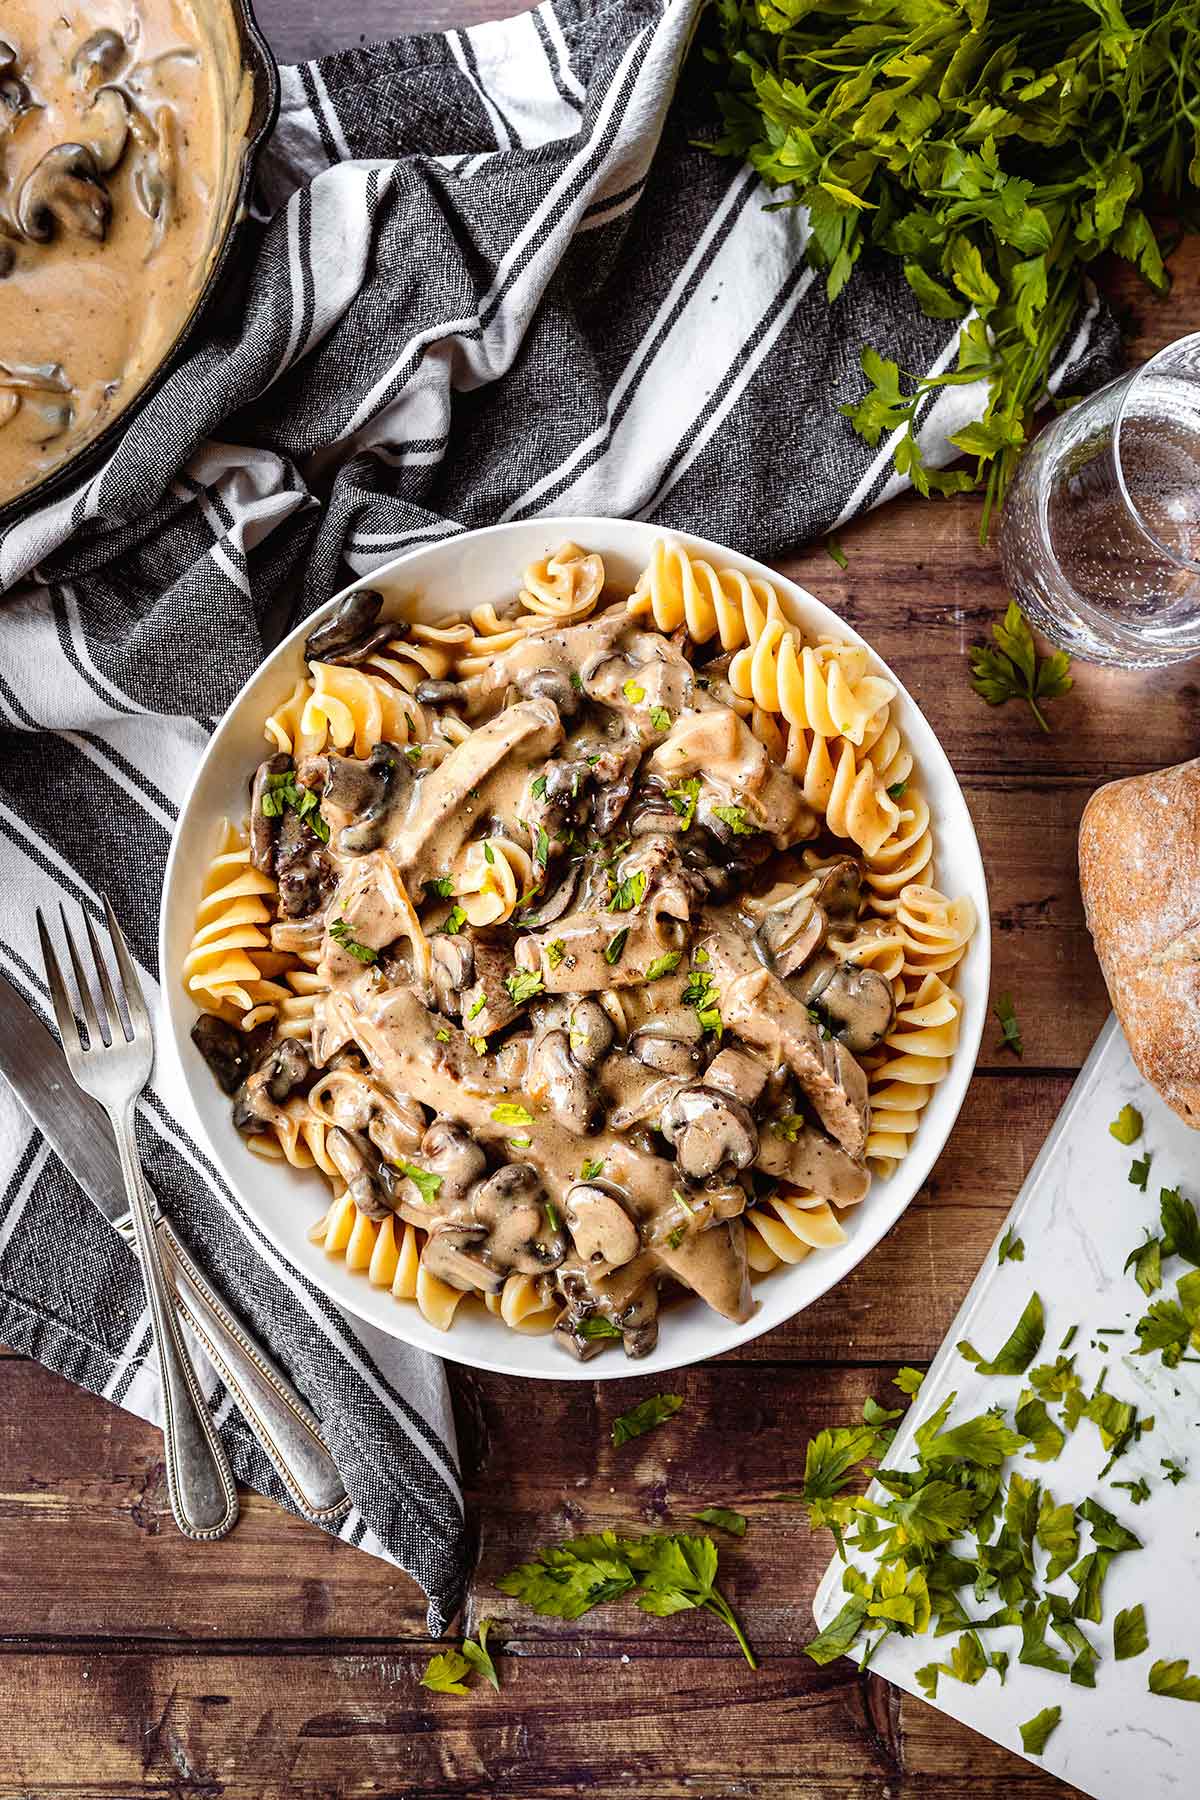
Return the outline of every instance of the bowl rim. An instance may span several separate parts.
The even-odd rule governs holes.
[[[251,76],[253,97],[250,115],[240,136],[237,179],[225,226],[204,283],[158,364],[147,374],[141,385],[98,436],[84,441],[63,464],[51,470],[33,486],[0,503],[0,529],[5,529],[62,495],[72,483],[92,476],[126,431],[184,360],[192,337],[217,294],[249,217],[248,204],[257,162],[278,117],[281,89],[277,64],[253,10],[252,0],[219,0],[230,12],[238,43],[242,69]]]
[[[350,582],[294,627],[260,663],[220,718],[193,773],[176,822],[165,871],[159,914],[158,947],[164,1025],[157,1043],[191,1109],[188,1123],[248,1219],[289,1266],[314,1282],[330,1302],[406,1344],[469,1369],[533,1380],[613,1380],[655,1377],[734,1351],[795,1318],[850,1275],[894,1227],[920,1191],[953,1131],[972,1081],[986,1017],[991,967],[990,911],[986,872],[971,813],[947,753],[907,688],[862,635],[811,591],[752,557],[691,533],[624,518],[551,515],[459,532],[420,543]],[[906,1192],[889,1206],[870,1207],[873,1194],[897,1178],[874,1176],[867,1198],[851,1211],[856,1225],[845,1244],[802,1266],[832,1269],[805,1297],[781,1310],[762,1305],[763,1284],[756,1289],[760,1303],[741,1325],[710,1314],[720,1340],[700,1352],[671,1353],[668,1332],[646,1360],[600,1357],[582,1363],[563,1356],[532,1368],[505,1358],[505,1342],[543,1343],[542,1337],[523,1336],[489,1317],[497,1350],[485,1358],[467,1351],[455,1326],[443,1333],[426,1324],[415,1305],[397,1304],[385,1290],[368,1286],[365,1275],[350,1275],[349,1292],[335,1289],[302,1260],[305,1229],[286,1235],[241,1181],[203,1119],[188,1064],[208,1075],[187,1036],[197,1010],[171,962],[169,940],[178,907],[185,830],[205,775],[222,754],[224,736],[249,701],[250,691],[278,665],[282,667],[304,638],[352,592],[365,586],[416,587],[423,558],[533,530],[556,543],[568,539],[588,545],[590,533],[630,533],[644,564],[655,542],[664,537],[707,559],[773,583],[802,610],[826,615],[818,623],[868,651],[872,666],[896,686],[907,741],[927,782],[931,759],[938,767],[938,786],[959,803],[964,830],[957,842],[958,859],[968,865],[968,879],[955,882],[976,906],[977,924],[960,969],[969,963],[975,1004],[964,1007],[957,1047],[937,1091],[941,1097],[942,1133],[914,1137],[913,1147],[898,1165]],[[300,1178],[312,1171],[293,1170],[284,1162],[258,1160],[258,1166]],[[912,743],[914,719],[929,742],[918,751]],[[227,1208],[251,1244],[255,1240],[233,1208]],[[780,1269],[774,1291],[786,1291],[787,1269]]]

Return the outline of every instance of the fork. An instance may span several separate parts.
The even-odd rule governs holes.
[[[142,989],[108,896],[101,894],[117,976],[116,993],[87,911],[83,915],[99,996],[98,1005],[61,905],[59,910],[86,1031],[86,1044],[41,909],[37,909],[37,926],[61,1042],[71,1074],[79,1086],[105,1109],[113,1130],[133,1219],[161,1374],[168,1491],[173,1515],[181,1533],[194,1540],[220,1539],[232,1529],[239,1511],[233,1474],[211,1420],[176,1320],[171,1281],[161,1259],[151,1205],[139,1159],[133,1127],[134,1105],[150,1076],[154,1055],[152,1028]]]

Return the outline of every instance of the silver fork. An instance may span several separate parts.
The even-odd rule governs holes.
[[[152,1210],[139,1159],[133,1127],[134,1105],[150,1075],[154,1053],[151,1023],[135,969],[107,896],[102,897],[117,975],[120,1004],[89,917],[83,914],[99,995],[98,1005],[61,905],[62,924],[87,1034],[86,1045],[41,909],[36,916],[45,967],[64,1053],[75,1082],[105,1109],[113,1129],[133,1219],[161,1373],[168,1490],[175,1521],[183,1534],[195,1540],[219,1539],[228,1533],[239,1515],[236,1488],[228,1460],[215,1431],[177,1323],[171,1281],[161,1261]]]

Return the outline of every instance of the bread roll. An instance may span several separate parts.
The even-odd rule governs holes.
[[[1176,1112],[1192,1126],[1200,1129],[1200,758],[1156,773],[1111,782],[1092,795],[1081,821],[1079,845],[1080,878],[1086,916],[1107,986],[1137,1067]]]

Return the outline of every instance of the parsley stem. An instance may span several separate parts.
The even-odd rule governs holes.
[[[748,1664],[752,1670],[757,1670],[758,1664],[737,1618],[729,1604],[719,1589],[714,1588],[702,1604],[724,1622],[733,1634],[741,1649]]]

